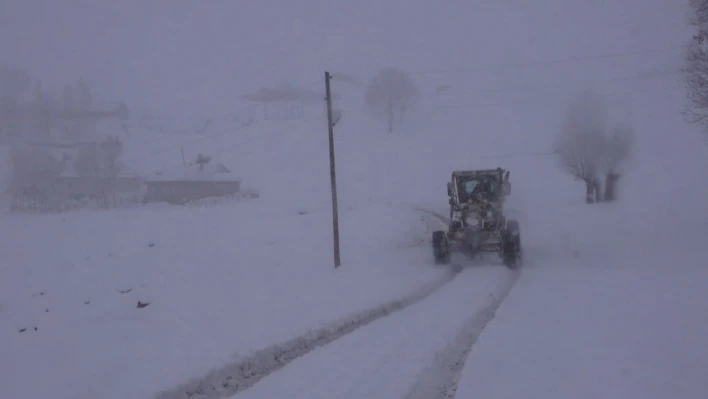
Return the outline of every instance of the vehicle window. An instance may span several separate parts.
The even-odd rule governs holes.
[[[464,182],[464,189],[465,193],[470,194],[472,193],[474,189],[479,183],[477,180],[469,180]]]

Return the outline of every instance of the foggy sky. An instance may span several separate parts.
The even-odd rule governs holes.
[[[520,0],[479,1],[465,0],[432,1],[426,0],[300,0],[296,1],[218,0],[1,0],[0,5],[0,61],[24,68],[53,88],[82,76],[94,82],[101,97],[169,112],[204,114],[228,109],[244,92],[281,81],[318,87],[324,69],[360,74],[366,80],[377,67],[394,64],[414,72],[543,60],[586,55],[682,46],[690,37],[683,2],[676,0],[579,1],[561,0],[528,1]],[[611,76],[644,65],[677,65],[681,53],[669,52],[607,63],[595,62],[546,68],[546,79],[566,79]],[[493,76],[494,71],[448,74],[443,77],[461,85],[493,86],[545,79],[537,68],[513,72],[517,82],[510,82],[509,75]]]

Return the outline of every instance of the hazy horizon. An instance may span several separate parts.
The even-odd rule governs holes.
[[[263,86],[285,82],[320,90],[323,71],[347,72],[367,80],[380,66],[395,65],[416,74],[421,83],[440,81],[460,87],[513,87],[548,82],[555,86],[635,74],[643,68],[675,68],[681,64],[681,49],[690,37],[683,7],[675,1],[661,0],[577,4],[556,0],[531,5],[517,0],[484,5],[468,1],[451,1],[431,7],[429,2],[420,0],[375,2],[370,0],[357,2],[304,0],[297,2],[273,2],[273,6],[251,0],[196,2],[180,0],[135,1],[69,0],[61,2],[45,0],[5,0],[0,7],[0,62],[28,70],[34,78],[55,89],[82,76],[93,83],[98,97],[168,113],[203,115],[227,110],[240,101],[240,95]],[[608,54],[641,52],[649,49],[659,52],[570,63],[533,66],[528,63]],[[497,70],[493,65],[525,63],[524,67]],[[457,104],[480,101],[467,96],[455,100]]]

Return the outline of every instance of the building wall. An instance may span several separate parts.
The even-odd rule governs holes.
[[[151,182],[147,182],[147,191],[144,202],[167,202],[173,204],[183,204],[187,202],[204,198],[224,196],[240,192],[240,181],[155,181]]]
[[[117,193],[117,194],[133,192],[140,192],[143,182],[139,178],[125,177],[119,177],[114,179],[99,177],[90,177],[60,177],[53,180],[52,192],[60,196],[87,196]]]

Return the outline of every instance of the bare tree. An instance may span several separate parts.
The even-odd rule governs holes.
[[[687,49],[686,56],[685,82],[687,91],[688,105],[684,111],[684,115],[689,122],[700,124],[708,128],[708,0],[691,0],[690,3],[693,14],[691,18],[691,24],[695,27],[697,31],[694,35]]]
[[[388,67],[381,70],[369,83],[366,91],[365,98],[366,104],[373,117],[386,122],[389,133],[393,133],[394,122],[402,123],[404,114],[411,110],[417,103],[420,97],[419,91],[415,82],[407,73],[400,69],[393,67]]]
[[[605,148],[605,134],[607,115],[602,101],[594,92],[585,91],[570,103],[556,143],[556,147],[560,159],[561,167],[575,178],[583,181],[586,186],[586,202],[591,203],[601,200],[600,191],[600,185],[598,179],[602,165]]]
[[[610,132],[607,126],[608,116],[604,105],[600,96],[591,91],[585,91],[572,100],[567,110],[566,116],[555,144],[562,169],[580,181],[581,180],[586,184],[586,202],[591,203],[603,201],[612,201],[616,199],[616,184],[622,174],[622,170],[630,156],[634,143],[634,131],[632,125],[628,123],[617,123]],[[604,190],[600,182],[604,176]]]
[[[693,12],[693,15],[691,19],[691,23],[695,26],[705,26],[708,22],[708,0],[690,0],[689,4]]]
[[[12,147],[9,152],[9,162],[11,169],[11,178],[9,182],[8,191],[13,197],[13,210],[20,209],[27,209],[40,207],[46,204],[53,196],[53,187],[52,182],[54,178],[61,173],[63,168],[61,162],[56,159],[51,152],[43,149],[30,147]]]

